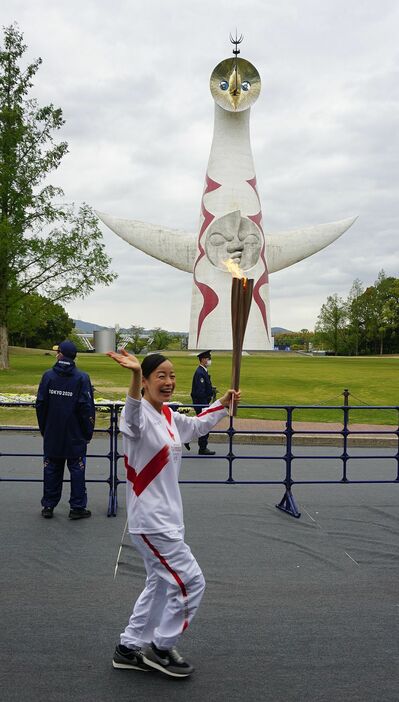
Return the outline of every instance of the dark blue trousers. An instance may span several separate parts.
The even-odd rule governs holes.
[[[85,474],[86,456],[59,458],[44,456],[44,484],[43,497],[41,501],[42,506],[54,508],[61,499],[65,461],[66,461],[70,474],[70,499],[69,501],[71,509],[81,508],[85,508],[87,504],[87,496],[85,482]]]
[[[198,438],[198,445],[199,449],[206,449],[208,444],[209,437],[209,433],[205,435]],[[194,410],[196,414],[197,415],[198,415],[204,410],[206,406],[204,407],[195,407]]]

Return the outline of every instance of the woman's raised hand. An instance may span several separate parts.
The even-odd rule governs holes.
[[[135,355],[127,353],[123,348],[119,353],[111,351],[106,354],[123,367],[131,370],[134,372],[141,372],[141,366],[139,361]]]

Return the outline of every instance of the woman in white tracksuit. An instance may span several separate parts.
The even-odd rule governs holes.
[[[239,393],[230,390],[196,417],[189,417],[172,411],[168,406],[175,388],[175,375],[172,363],[161,354],[151,354],[144,359],[141,366],[136,356],[123,352],[107,354],[124,367],[133,371],[125,406],[122,411],[120,427],[123,435],[124,456],[127,479],[126,485],[128,529],[135,546],[143,558],[147,575],[145,588],[137,600],[127,626],[114,653],[113,666],[117,668],[131,668],[143,670],[156,669],[174,677],[187,677],[194,669],[180,654],[175,647],[177,640],[190,623],[200,603],[206,584],[200,568],[184,538],[183,509],[178,481],[181,462],[182,445],[208,432],[224,417],[233,398],[239,400]]]

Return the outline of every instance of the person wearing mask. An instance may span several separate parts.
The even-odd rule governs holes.
[[[92,385],[88,374],[77,369],[75,362],[77,348],[73,342],[66,340],[53,348],[57,353],[55,365],[44,373],[38,389],[36,403],[36,412],[40,431],[43,437],[44,471],[44,480],[41,515],[47,519],[52,518],[54,509],[61,499],[65,461],[70,473],[70,505],[69,518],[74,520],[90,517],[92,513],[86,508],[87,500],[85,473],[87,446],[93,435],[95,420],[95,410]]]
[[[208,369],[211,365],[211,350],[200,352],[197,356],[199,364],[193,376],[192,382],[191,397],[194,404],[199,406],[194,408],[197,415],[201,413],[204,407],[209,405],[213,397],[214,390],[212,386],[211,379]],[[215,455],[216,452],[209,449],[208,447],[209,433],[198,438],[198,455]]]

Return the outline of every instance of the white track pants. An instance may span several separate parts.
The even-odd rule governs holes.
[[[189,547],[182,539],[171,539],[161,534],[131,534],[132,541],[143,558],[147,574],[145,588],[137,600],[127,626],[120,639],[121,644],[130,647],[142,646],[152,641],[159,649],[168,649],[175,645],[179,637],[191,622],[201,601],[205,587],[205,582],[202,572]]]

